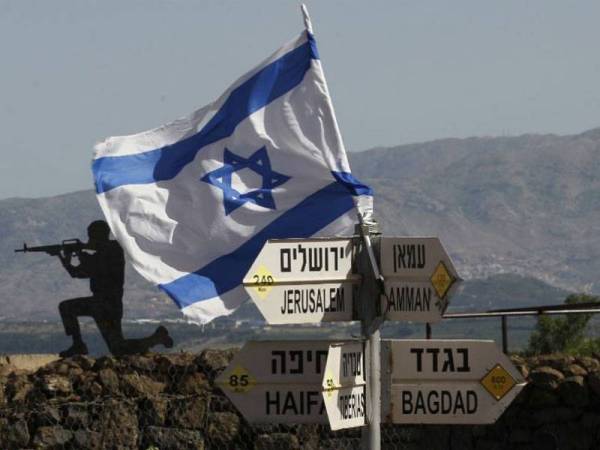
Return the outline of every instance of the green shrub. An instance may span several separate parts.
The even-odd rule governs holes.
[[[527,353],[532,355],[541,354],[558,353],[581,354],[590,354],[600,350],[600,339],[596,338],[590,338],[586,336],[586,326],[594,314],[570,314],[559,317],[544,316],[540,316],[534,331],[530,337],[528,346]],[[566,298],[565,304],[592,303],[600,303],[600,297],[583,294],[574,294]]]

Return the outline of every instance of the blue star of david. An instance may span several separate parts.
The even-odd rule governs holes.
[[[224,202],[225,214],[228,215],[247,202],[251,202],[268,209],[276,209],[275,203],[271,191],[292,178],[272,170],[265,146],[253,153],[248,159],[236,155],[225,147],[224,154],[224,165],[217,169],[204,175],[201,180],[214,186],[221,189],[224,195]],[[232,173],[246,168],[248,168],[262,177],[262,184],[261,188],[242,194],[232,187]]]

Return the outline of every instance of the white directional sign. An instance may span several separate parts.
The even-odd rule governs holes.
[[[366,425],[366,392],[364,346],[363,342],[348,342],[341,344],[334,344],[330,346],[323,381],[323,397],[331,429],[335,430]]]
[[[352,321],[353,305],[356,299],[361,278],[354,270],[354,247],[352,239],[346,238],[304,239],[268,240],[244,278],[244,287],[269,324],[309,323],[327,321]]]
[[[525,385],[521,375],[514,367],[508,357],[499,350],[493,341],[453,340],[392,340],[383,342],[390,361],[390,402],[385,412],[393,423],[432,424],[487,424],[495,422]]]
[[[419,238],[407,237],[389,238],[383,237],[380,244],[381,252],[381,272],[385,279],[385,294],[381,298],[382,306],[386,319],[434,323],[440,321],[448,305],[448,302],[460,279],[450,258],[438,238],[431,237]]]
[[[215,380],[227,396],[250,423],[328,423],[322,396],[322,384],[330,341],[264,341],[262,342],[247,342],[235,356],[225,371]]]

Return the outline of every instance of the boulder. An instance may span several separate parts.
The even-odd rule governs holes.
[[[139,373],[140,372],[149,374],[155,371],[157,365],[153,357],[145,355],[128,355],[125,360],[128,367]]]
[[[84,370],[79,367],[71,367],[68,372],[68,377],[72,380],[76,379],[85,372],[84,371]]]
[[[49,374],[41,377],[40,381],[39,379],[41,389],[46,395],[50,397],[57,396],[67,396],[71,394],[73,390],[71,382],[67,376],[54,374]]]
[[[526,405],[531,408],[535,409],[548,408],[546,407],[558,406],[560,402],[560,397],[556,391],[551,391],[534,386],[531,386],[527,388],[528,394]]]
[[[476,425],[471,428],[471,429],[473,433],[473,437],[479,439],[485,437],[488,426],[486,425]]]
[[[209,390],[210,390],[210,384],[205,374],[198,372],[193,373],[186,374],[182,376],[182,377],[176,385],[172,386],[171,390],[178,394],[185,395],[189,395],[200,394]]]
[[[165,390],[166,384],[153,380],[145,375],[140,375],[136,373],[122,375],[121,386],[122,390],[126,395],[138,397],[140,396],[149,397],[154,397],[160,395]]]
[[[600,362],[596,358],[584,356],[581,356],[576,358],[575,362],[586,370],[587,372],[600,371]]]
[[[65,429],[60,426],[44,426],[37,429],[33,439],[34,446],[38,448],[58,448],[64,446],[72,439],[73,435],[71,431]]]
[[[139,435],[139,425],[137,415],[137,405],[129,400],[119,399],[109,399],[97,406],[93,414],[93,421],[90,426],[93,431],[97,431],[101,434],[103,444],[106,448],[123,447],[137,448],[137,444]]]
[[[20,374],[12,373],[8,378],[6,386],[6,393],[9,401],[17,403],[24,403],[30,393],[33,389],[33,385],[26,374]]]
[[[577,408],[584,408],[589,402],[589,393],[587,385],[585,383],[583,376],[572,376],[565,379],[560,385],[558,389],[559,394],[565,404]]]
[[[94,399],[98,397],[102,394],[103,390],[102,386],[94,380],[89,386],[89,388],[87,392],[90,398]]]
[[[521,412],[525,405],[521,404],[515,404],[513,401],[502,414],[501,414],[496,423],[506,426],[510,428],[514,428],[518,427],[522,425],[522,421]],[[519,403],[524,403],[523,401]]]
[[[497,441],[489,439],[481,439],[476,442],[475,450],[506,450],[507,448],[503,443],[502,441]]]
[[[74,393],[80,396],[85,395],[85,388],[89,387],[89,385],[96,377],[95,373],[91,372],[83,372],[83,373],[71,379],[72,384]]]
[[[532,433],[531,429],[527,428],[520,427],[512,429],[509,435],[509,442],[512,444],[523,444],[531,442],[532,438]]]
[[[474,441],[472,432],[471,427],[465,426],[455,426],[451,429],[450,440],[450,449],[473,450],[474,448]]]
[[[18,419],[12,422],[7,419],[0,418],[0,448],[7,449],[23,448],[27,446],[30,440],[30,436],[27,423],[24,419]]]
[[[565,369],[563,373],[566,377],[576,376],[580,376],[584,377],[587,376],[588,372],[587,370],[578,364],[572,364],[565,368]]]
[[[301,448],[299,441],[295,435],[286,433],[272,433],[268,434],[263,434],[258,436],[255,442],[254,449],[257,450],[272,450],[276,449],[295,450],[300,450]]]
[[[72,362],[85,371],[87,371],[92,370],[96,361],[93,358],[86,355],[78,355],[71,358]]]
[[[161,397],[153,397],[151,398],[142,398],[138,403],[138,415],[140,423],[144,426],[164,426],[168,411],[168,399]]]
[[[600,428],[600,414],[591,412],[588,412],[584,413],[581,419],[581,423],[585,428],[593,430],[599,430]]]
[[[511,361],[515,367],[521,374],[525,380],[528,376],[529,374],[529,368],[526,360],[522,357],[514,355],[513,355],[509,357]]]
[[[177,450],[184,449],[205,450],[203,434],[199,431],[194,430],[170,428],[150,426],[144,429],[141,440],[142,448],[157,448],[161,450]]]
[[[192,354],[186,353],[174,353],[172,354],[162,354],[156,357],[157,370],[162,374],[167,376],[171,379],[187,373],[191,373],[197,371],[197,368]]]
[[[433,450],[447,450],[447,448],[450,436],[450,428],[446,426],[430,425],[427,433],[423,434],[420,444],[424,449]]]
[[[104,388],[105,394],[110,395],[117,395],[120,390],[119,376],[118,378],[116,371],[111,368],[103,368],[98,371],[98,379]]]
[[[536,432],[533,436],[532,443],[535,449],[546,449],[551,450],[558,449],[559,441],[564,439],[563,437],[564,433],[557,433],[561,436],[557,436],[556,430],[550,429],[553,427],[544,427]]]
[[[551,367],[547,366],[543,366],[535,369],[530,372],[529,378],[534,386],[551,391],[557,388],[560,383],[565,379],[564,375],[559,371]]]
[[[568,423],[561,428],[565,431],[565,440],[559,448],[571,448],[577,450],[586,450],[594,448],[598,449],[598,443],[592,433],[585,429],[581,421]]]
[[[70,366],[67,362],[67,360],[63,360],[61,359],[42,367],[38,370],[36,374],[41,375],[53,374],[66,376],[69,372]]]
[[[237,351],[236,349],[220,350],[205,349],[196,359],[196,363],[204,373],[208,375],[212,381],[221,371],[225,369]]]
[[[533,412],[529,417],[529,422],[533,427],[537,427],[548,424],[557,424],[575,420],[581,416],[581,411],[572,408],[561,406],[556,407],[547,408]]]
[[[241,425],[239,416],[233,413],[224,412],[208,413],[208,424],[206,429],[207,435],[210,438],[212,446],[219,447],[230,448],[232,442],[234,442],[239,436]]]
[[[548,366],[554,369],[562,372],[567,367],[571,364],[575,363],[575,357],[568,355],[563,355],[558,354],[554,355],[544,355],[532,358],[532,365],[538,366]]]
[[[109,368],[110,369],[114,369],[118,368],[119,365],[115,357],[107,355],[108,356],[103,356],[97,359],[94,364],[93,369],[93,370],[98,372],[99,371],[103,369]]]
[[[89,424],[90,420],[89,418],[88,407],[86,403],[69,403],[62,406],[62,412],[64,419],[64,425],[70,429],[74,428],[79,429],[87,428]]]
[[[73,432],[73,449],[99,450],[104,448],[103,444],[102,435],[98,432],[85,429],[78,429]]]
[[[205,424],[206,416],[208,408],[208,395],[202,395],[193,397],[181,397],[172,399],[169,403],[169,413],[167,423],[173,427],[177,428],[194,429],[203,429]]]
[[[319,450],[343,450],[347,449],[351,450],[363,448],[362,443],[360,438],[339,437],[328,437],[321,440],[319,446]],[[385,441],[384,441],[381,448],[384,449],[418,450],[424,450],[419,444],[412,443],[404,444],[399,448],[394,441],[389,447]],[[286,449],[286,447],[278,447],[268,446],[268,440],[267,445],[261,448],[272,450],[281,448]],[[258,449],[258,441],[253,448]]]
[[[29,420],[29,422],[35,426],[35,427],[59,425],[62,419],[60,411],[58,405],[52,404],[42,404],[37,411],[33,411]]]
[[[596,372],[591,372],[589,373],[587,378],[587,382],[590,388],[594,393],[595,394],[600,397],[600,371],[594,371]]]
[[[315,424],[300,424],[295,427],[295,433],[298,438],[303,450],[319,450],[319,426]],[[240,438],[243,439],[244,434],[243,431],[240,435]]]

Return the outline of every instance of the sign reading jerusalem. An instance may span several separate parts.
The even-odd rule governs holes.
[[[385,280],[385,295],[381,296],[382,308],[387,320],[401,320],[432,323],[439,322],[448,305],[450,297],[460,281],[461,281],[451,260],[438,238],[431,237],[421,238],[404,237],[398,238],[381,238],[381,270]]]
[[[384,343],[391,364],[389,386],[390,398],[386,413],[393,423],[416,424],[485,424],[494,423],[525,385],[523,378],[510,361],[497,347],[493,341],[455,340],[391,340]]]
[[[243,280],[244,287],[269,324],[311,323],[326,321],[350,321],[361,278],[356,272],[354,266],[354,247],[353,240],[349,238],[303,239],[270,240],[266,243]]]

